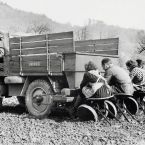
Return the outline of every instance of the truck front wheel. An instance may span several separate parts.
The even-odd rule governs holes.
[[[30,84],[26,93],[25,103],[29,113],[33,116],[37,118],[41,118],[40,119],[45,117],[51,113],[51,111],[53,103],[52,98],[53,92],[51,88],[49,83],[47,81],[43,80],[36,80],[34,81]]]

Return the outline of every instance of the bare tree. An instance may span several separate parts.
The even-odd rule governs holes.
[[[41,22],[37,23],[39,22],[34,22],[30,25],[29,25],[26,32],[38,34],[50,33],[52,29],[51,30],[50,24],[44,23],[39,23]]]
[[[90,26],[86,25],[76,31],[76,39],[79,40],[87,40],[88,38],[89,32],[88,27]]]
[[[137,41],[138,45],[137,49],[139,54],[145,51],[145,31],[139,31],[137,34]]]
[[[84,26],[81,30],[81,40],[86,40],[88,36],[88,31],[87,26]]]

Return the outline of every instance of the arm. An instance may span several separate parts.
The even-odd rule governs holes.
[[[105,75],[104,73],[104,78],[105,78],[108,84],[110,84],[112,76],[113,76],[113,74],[111,70],[106,70]]]
[[[107,80],[102,76],[100,74],[100,78],[104,81],[104,83],[108,89],[112,89],[111,88],[108,84]]]
[[[87,86],[88,81],[86,72],[83,77],[83,79],[80,85],[81,90],[86,84]]]
[[[132,70],[129,75],[131,79],[132,81],[133,79],[136,75],[136,71]]]

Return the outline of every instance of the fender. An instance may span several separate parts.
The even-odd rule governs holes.
[[[51,86],[53,91],[55,92],[54,89],[56,87],[53,87],[53,83],[51,79],[52,78],[46,77],[42,78],[44,77],[38,77],[34,78],[30,77],[27,77],[25,80],[23,87],[21,91],[20,96],[25,96],[26,94],[26,92],[28,88],[30,83],[35,80],[38,79],[43,79],[47,81],[48,81]]]

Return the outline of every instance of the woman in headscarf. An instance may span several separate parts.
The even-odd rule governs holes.
[[[110,96],[110,87],[107,83],[107,82],[104,77],[101,76],[97,67],[93,62],[89,61],[86,65],[85,63],[85,68],[86,72],[85,73],[82,81],[80,85],[80,88],[82,93],[85,97],[86,98],[92,97],[101,98]]]
[[[145,65],[143,60],[139,59],[137,59],[136,62],[137,62],[137,66],[142,69],[144,69],[144,65]]]
[[[130,74],[129,74],[131,78],[133,84],[140,85],[141,85],[145,84],[145,71],[142,69],[138,67],[137,66],[136,62],[132,60],[128,60],[126,63],[127,69],[129,70]]]
[[[92,61],[90,61],[86,64],[85,65],[85,70],[86,72],[84,74],[83,79],[80,85],[80,88],[78,92],[79,92],[78,95],[75,100],[73,107],[72,107],[68,110],[71,117],[74,116],[77,109],[84,101],[85,100],[90,97],[97,98],[102,98],[107,97],[111,95],[110,86],[108,85],[106,79],[101,76],[97,67]]]

